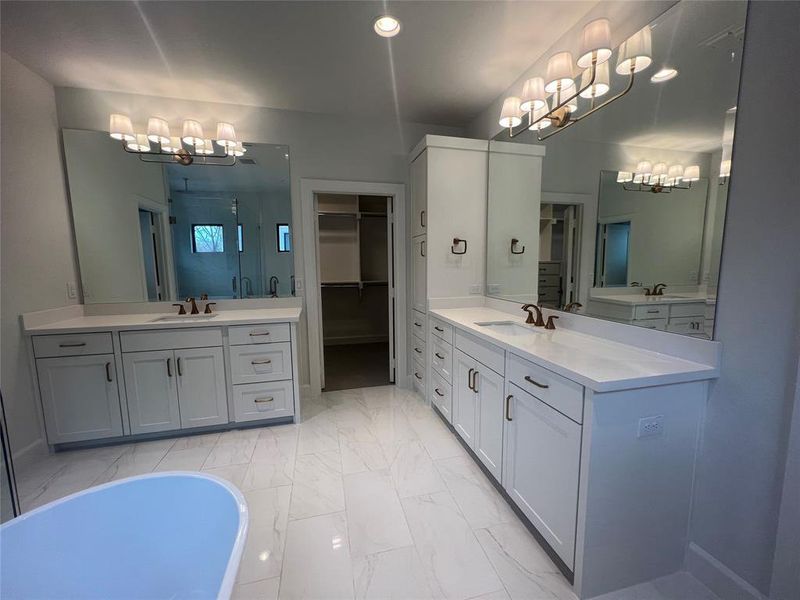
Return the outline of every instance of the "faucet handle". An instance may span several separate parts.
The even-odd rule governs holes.
[[[214,302],[207,302],[206,306],[205,304],[204,314],[212,314],[212,310],[211,307],[216,305],[218,303]]]
[[[552,320],[560,318],[556,315],[552,315],[548,316],[547,321],[544,327],[545,329],[550,330],[555,330],[556,328],[554,322]]]
[[[185,306],[181,303],[175,303],[171,305],[179,307],[178,315],[182,315],[186,314]]]

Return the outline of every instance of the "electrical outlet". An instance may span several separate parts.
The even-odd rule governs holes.
[[[660,436],[664,434],[664,419],[663,415],[658,415],[656,416],[646,417],[639,419],[637,438]]]
[[[470,294],[477,295],[483,294],[482,293],[482,286],[479,284],[475,284],[470,286]]]
[[[304,283],[302,278],[296,278],[295,281],[295,288],[296,292],[302,292],[304,288]]]
[[[689,272],[689,280],[694,282],[697,281],[698,277],[698,272],[693,270]]]
[[[67,299],[77,299],[77,288],[75,282],[66,282],[67,294]]]
[[[499,284],[488,284],[488,293],[491,294],[499,294],[501,291],[501,285]]]

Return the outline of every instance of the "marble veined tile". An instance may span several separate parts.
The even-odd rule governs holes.
[[[223,467],[203,468],[202,472],[219,477],[224,480],[228,481],[241,490],[242,488],[242,483],[250,465],[248,464],[238,464],[236,465],[228,465]]]
[[[346,428],[339,430],[339,443],[342,460],[343,474],[348,474],[388,468],[388,464],[381,446],[367,428]]]
[[[427,577],[428,585],[434,592],[450,599],[463,600],[491,592],[502,590],[503,586],[466,521],[448,492],[405,498],[401,502]]]
[[[251,491],[244,493],[248,506],[249,516],[249,528],[245,547],[240,564],[237,581],[240,584],[246,584],[281,575],[288,520],[288,514],[291,490],[289,487],[278,487]]]
[[[277,600],[280,583],[280,576],[268,579],[262,580],[246,584],[236,584],[232,593],[231,600]]]
[[[258,435],[253,436],[241,435],[239,437],[233,436],[226,437],[227,433],[240,434],[241,432],[235,431],[222,434],[218,442],[212,449],[203,466],[204,469],[208,469],[237,464],[246,464],[250,462],[255,448]],[[244,430],[249,432],[255,430]]]
[[[439,459],[460,456],[466,456],[466,452],[450,430],[441,422],[437,416],[433,414],[433,409],[428,409],[432,417],[421,417],[409,419],[411,425],[424,445],[430,456],[434,459]]]
[[[221,435],[220,433],[211,433],[209,434],[195,435],[179,438],[175,442],[170,450],[174,451],[205,447],[209,448],[209,451],[217,443]]]
[[[425,570],[415,547],[408,546],[353,559],[355,598],[359,600],[433,600],[441,597],[434,594],[428,586]]]
[[[413,544],[402,508],[388,471],[369,471],[349,475],[344,478],[344,484],[351,555],[355,558]]]
[[[299,431],[297,451],[299,455],[318,453],[339,450],[338,433],[337,428],[333,421],[326,417],[325,419],[319,419],[313,422],[308,421],[301,424]]]
[[[488,527],[499,523],[518,522],[518,519],[506,502],[475,463],[470,456],[461,456],[436,461],[436,466],[467,521],[473,529]]]
[[[353,598],[353,578],[345,513],[335,513],[289,522],[284,564],[279,596],[283,600],[336,600]]]
[[[322,452],[314,454],[300,455],[296,460],[290,512],[291,519],[302,519],[317,515],[343,511],[345,507],[343,484],[341,466],[341,458],[339,452]]]
[[[242,491],[246,491],[258,489],[282,486],[291,485],[293,481],[294,469],[294,459],[288,460],[282,461],[254,461],[246,465],[242,465],[247,467],[239,486]]]
[[[94,485],[151,472],[165,456],[174,443],[173,439],[148,442],[141,442],[133,445],[127,450],[92,483]]]
[[[199,471],[212,450],[212,446],[204,446],[200,445],[176,450],[174,448],[169,451],[158,464],[154,470],[159,472],[180,470],[189,471]]]
[[[395,448],[394,453],[389,457],[390,465],[390,473],[398,494],[401,498],[439,492],[447,489],[444,482],[430,457],[421,442],[416,440],[399,443]]]
[[[503,583],[512,600],[577,600],[570,585],[529,532],[521,523],[506,523],[476,531],[476,536]]]

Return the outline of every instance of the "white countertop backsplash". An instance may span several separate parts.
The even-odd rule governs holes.
[[[719,371],[717,366],[696,362],[563,328],[552,330],[531,327],[531,336],[506,336],[475,324],[489,322],[512,322],[525,325],[524,315],[517,315],[487,307],[471,307],[467,308],[442,308],[429,310],[431,315],[442,319],[472,334],[599,392],[604,392],[717,378]]]

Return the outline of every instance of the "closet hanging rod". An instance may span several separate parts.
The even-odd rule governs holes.
[[[358,216],[358,213],[352,212],[336,212],[322,211],[318,211],[318,216],[346,217],[354,218]]]
[[[321,283],[321,287],[334,288],[360,288],[362,283],[358,282],[332,282],[328,283],[325,282]]]

